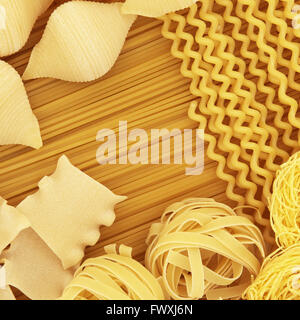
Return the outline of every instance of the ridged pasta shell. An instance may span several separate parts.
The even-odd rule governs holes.
[[[168,13],[173,12],[184,9],[191,6],[199,0],[150,0],[152,1],[146,0],[127,0],[122,7],[122,12],[125,14],[133,14],[150,17],[160,17]]]
[[[49,77],[68,81],[81,82],[92,81],[102,76],[110,70],[119,56],[129,30],[136,17],[132,15],[123,15],[121,12],[121,3],[108,4],[86,1],[72,1],[64,4],[57,8],[53,13],[50,18],[41,41],[34,48],[28,65],[23,76],[25,80],[34,78]]]
[[[53,0],[8,0],[0,0],[0,57],[10,55],[20,50],[25,44],[28,38],[34,24],[39,15],[40,15],[49,7]]]
[[[0,61],[0,145],[16,144],[20,144],[32,147],[37,149],[42,146],[42,141],[38,122],[32,111],[24,86],[20,77],[16,70],[4,61]]]

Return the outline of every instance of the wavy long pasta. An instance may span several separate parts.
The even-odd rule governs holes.
[[[71,1],[63,4],[56,9],[50,17],[41,40],[33,49],[28,65],[23,75],[23,80],[45,77],[49,77],[76,82],[84,82],[94,80],[102,76],[110,70],[119,56],[129,30],[136,17],[133,15],[123,15],[121,12],[121,3],[106,4],[87,1]]]
[[[60,299],[65,300],[164,300],[164,294],[159,283],[149,271],[138,262],[131,258],[131,253],[132,249],[126,246],[122,245],[117,249],[116,245],[110,245],[105,247],[106,254],[96,258],[87,259],[76,272],[74,278],[71,282],[65,289]]]
[[[1,16],[3,24],[0,30],[0,57],[7,56],[12,54],[20,50],[25,44],[28,38],[34,24],[36,20],[51,4],[54,0],[9,0],[11,1],[4,0],[0,1]]]
[[[228,183],[226,193],[228,197],[239,205],[249,205],[258,209],[254,217],[265,230],[264,234],[270,243],[274,242],[266,208],[275,174],[280,164],[288,160],[289,152],[295,152],[298,147],[298,136],[295,140],[294,130],[299,131],[298,104],[289,92],[289,88],[299,91],[295,78],[299,68],[299,44],[293,41],[297,33],[287,24],[286,19],[292,17],[288,10],[292,7],[291,1],[284,1],[283,6],[279,7],[279,1],[272,0],[262,9],[262,1],[246,1],[213,0],[209,1],[200,1],[182,13],[171,13],[162,17],[163,22],[162,33],[166,38],[173,41],[171,52],[173,56],[182,60],[181,73],[191,80],[190,92],[200,98],[198,108],[194,102],[189,111],[190,118],[199,122],[201,128],[205,128],[208,145],[208,157],[218,162],[217,176]],[[278,70],[280,65],[288,69],[287,73]],[[263,94],[266,100],[255,100]],[[276,40],[275,30],[278,30],[279,40]],[[212,135],[217,137],[216,143]],[[289,49],[291,56],[286,54]],[[285,106],[290,106],[285,111]]]
[[[176,203],[166,209],[161,218],[161,222],[152,225],[147,239],[148,247],[145,258],[146,266],[163,284],[165,290],[172,299],[224,299],[239,298],[250,283],[250,277],[258,274],[260,267],[258,256],[264,257],[264,240],[259,230],[249,219],[239,216],[229,207],[210,199],[193,198]]]
[[[17,144],[21,144],[32,147],[37,149],[41,147],[43,143],[42,142],[39,125],[37,120],[31,109],[30,103],[28,99],[27,94],[21,79],[16,70],[7,63],[3,61],[0,61],[0,145]]]

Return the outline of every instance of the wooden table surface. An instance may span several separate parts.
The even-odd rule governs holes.
[[[173,58],[169,52],[171,43],[160,35],[161,21],[139,17],[131,29],[123,50],[117,62],[111,71],[101,79],[88,83],[72,83],[51,79],[39,79],[25,82],[25,85],[33,110],[39,121],[44,145],[39,151],[22,146],[0,146],[0,195],[12,205],[16,205],[26,197],[36,191],[39,179],[54,172],[58,158],[63,154],[67,155],[73,164],[117,194],[128,196],[128,200],[116,206],[116,220],[111,228],[102,227],[100,241],[97,245],[86,249],[86,257],[93,257],[103,253],[103,246],[112,243],[121,243],[133,247],[134,258],[143,261],[146,247],[145,240],[150,225],[160,217],[166,207],[174,202],[189,197],[213,197],[218,201],[230,204],[224,193],[226,184],[215,176],[216,164],[205,157],[205,171],[199,176],[185,176],[185,165],[99,165],[96,160],[96,152],[101,143],[96,141],[96,133],[101,129],[109,128],[117,131],[119,120],[128,120],[128,129],[139,128],[149,130],[153,128],[196,128],[198,124],[188,119],[187,113],[190,102],[196,98],[189,94],[189,81],[180,75],[180,61]],[[32,47],[39,41],[49,15],[55,9],[53,4],[50,9],[38,20],[27,44],[21,51],[14,55],[3,59],[14,66],[21,75],[28,62]]]

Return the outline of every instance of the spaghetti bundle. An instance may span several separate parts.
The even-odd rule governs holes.
[[[261,214],[256,214],[256,221],[263,227],[266,240],[274,243],[267,210],[267,200],[271,195],[272,184],[279,165],[287,160],[290,153],[294,153],[298,148],[300,133],[300,120],[297,114],[298,106],[299,86],[294,79],[299,72],[299,53],[300,45],[297,39],[300,33],[291,27],[293,1],[278,1],[224,0],[201,0],[185,11],[169,14],[162,17],[163,24],[162,33],[164,37],[173,41],[171,52],[173,56],[182,60],[181,71],[182,75],[191,80],[190,89],[191,93],[200,98],[199,102],[192,102],[189,112],[190,118],[200,123],[199,127],[205,129],[205,139],[208,144],[207,153],[209,158],[218,162],[217,176],[227,182],[226,196],[240,205],[249,205],[258,209]]]
[[[245,299],[252,300],[300,300],[300,245],[294,245],[284,250],[280,248],[270,255],[264,262],[261,270],[255,281],[252,284],[245,292],[243,296]]]
[[[277,175],[273,185],[273,193],[270,202],[270,214],[272,227],[275,233],[276,239],[279,246],[287,247],[300,242],[300,197],[299,193],[300,185],[300,152],[297,152],[285,163],[281,166],[277,173]]]
[[[131,248],[121,245],[118,249],[118,254],[116,244],[105,247],[106,254],[99,257],[86,260],[76,272],[74,278],[64,291],[61,299],[66,300],[164,300],[163,292],[158,281],[153,276],[149,271],[138,262],[131,258]]]
[[[264,257],[264,240],[259,230],[249,219],[237,215],[231,208],[212,199],[195,198],[176,203],[165,210],[160,223],[152,224],[147,240],[148,249],[146,253],[145,262],[148,269],[161,281],[166,292],[172,299],[185,300],[206,298],[207,299],[228,299],[239,298],[250,283],[251,276],[256,276],[260,268],[259,256]]]

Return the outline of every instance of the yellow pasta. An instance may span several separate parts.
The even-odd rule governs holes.
[[[74,278],[64,291],[63,296],[59,299],[66,300],[164,300],[164,295],[159,283],[147,269],[138,262],[131,258],[131,253],[132,249],[126,246],[122,245],[118,248],[118,254],[116,245],[110,245],[105,248],[106,254],[96,258],[91,258],[85,261],[82,265],[76,272]]]
[[[4,61],[0,61],[0,145],[17,144],[21,144],[38,149],[42,146],[42,141],[38,122],[31,109],[30,105],[24,86],[20,77],[16,70]]]
[[[44,177],[39,183],[39,191],[23,200],[17,207],[29,220],[33,229],[45,242],[61,260],[65,270],[80,262],[84,255],[84,251],[85,247],[95,245],[100,236],[99,225],[111,226],[115,219],[114,206],[118,203],[126,199],[126,197],[116,195],[104,186],[91,178],[72,165],[66,156],[62,156],[58,161],[57,167],[55,173],[48,177]]]
[[[0,30],[0,57],[10,55],[20,50],[25,44],[28,38],[34,24],[39,15],[40,15],[49,7],[53,0],[34,0],[36,1],[28,0],[0,0],[0,13],[2,20],[0,23],[2,23]]]
[[[298,244],[285,249],[280,248],[266,258],[259,274],[253,283],[247,289],[243,295],[243,298],[250,300],[300,300],[300,246]]]
[[[182,60],[181,73],[191,80],[190,90],[192,94],[200,98],[199,104],[192,103],[189,112],[190,118],[200,123],[199,127],[205,129],[205,138],[208,143],[207,156],[218,163],[217,176],[228,183],[226,193],[229,199],[236,201],[239,206],[250,205],[258,209],[254,219],[264,228],[264,235],[268,242],[274,243],[267,208],[267,200],[271,195],[271,186],[280,164],[287,160],[291,152],[296,152],[299,141],[300,120],[297,115],[298,103],[289,92],[288,88],[299,91],[300,87],[295,80],[295,76],[299,71],[299,43],[293,40],[297,33],[289,27],[286,19],[292,19],[289,10],[292,6],[292,1],[285,1],[282,7],[278,7],[279,2],[273,0],[262,6],[262,1],[238,0],[233,2],[228,0],[201,0],[183,13],[171,13],[162,17],[163,22],[162,35],[173,41],[171,52],[173,56]],[[279,66],[286,68],[288,73],[279,70]],[[293,131],[298,130],[298,137]]]
[[[300,200],[299,196],[300,180],[299,173],[300,175],[300,152],[296,152],[286,163],[284,163],[277,172],[273,187],[273,192],[271,197],[269,206],[271,219],[271,224],[275,234],[278,246],[288,247],[294,244],[299,243],[300,239]]]
[[[160,223],[152,224],[147,240],[148,247],[145,258],[146,267],[162,282],[167,293],[173,299],[226,299],[239,298],[250,283],[251,276],[256,276],[260,268],[259,256],[263,258],[265,253],[263,238],[258,228],[247,218],[239,216],[229,207],[210,199],[193,198],[176,203],[165,210]]]
[[[122,15],[120,3],[109,4],[86,1],[73,1],[65,3],[57,8],[50,17],[41,40],[34,48],[31,55],[29,63],[22,78],[26,80],[44,77],[48,77],[60,79],[68,81],[79,82],[92,81],[102,76],[110,70],[119,56],[129,29],[137,16],[131,15]]]
[[[19,211],[13,207],[8,205],[6,200],[0,197],[0,254],[11,242],[18,234],[21,230],[28,228],[30,224],[27,218]]]
[[[126,0],[122,7],[122,12],[125,14],[133,14],[150,17],[159,17],[171,12],[173,12],[184,9],[196,3],[199,0],[150,0],[152,1],[146,0]]]
[[[6,271],[6,283],[17,288],[29,298],[33,300],[50,300],[57,299],[62,293],[65,287],[72,279],[75,270],[73,269],[64,270],[60,260],[55,255],[45,243],[31,228],[27,228],[20,233],[16,239],[12,242],[10,248],[4,253],[4,267]]]

